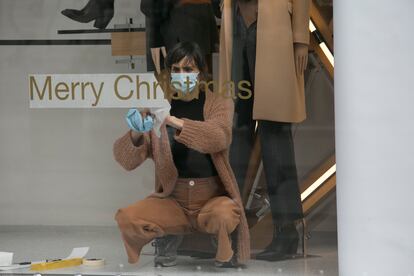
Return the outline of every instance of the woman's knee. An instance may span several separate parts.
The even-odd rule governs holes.
[[[147,213],[148,209],[148,208],[152,208],[151,203],[152,203],[149,199],[145,199],[139,201],[134,204],[118,209],[118,210],[115,215],[115,220],[119,223],[127,223],[137,219],[145,219],[145,214]]]
[[[235,202],[231,199],[227,197],[222,197],[210,203],[212,204],[205,212],[201,212],[199,216],[199,224],[205,227],[211,228],[211,226],[226,226],[227,229],[234,229],[240,222],[240,209]]]
[[[118,210],[115,215],[115,219],[118,223],[119,226],[126,227],[132,223],[134,221],[142,217],[141,213],[142,214],[146,214],[145,213],[143,209],[144,205],[141,201],[129,206],[118,209]]]
[[[131,218],[128,213],[125,209],[126,208],[119,208],[115,215],[115,219],[117,222],[119,227],[121,228],[125,228],[126,226],[130,224],[131,220]]]
[[[220,196],[222,197],[218,197],[213,205],[214,205],[213,208],[216,213],[228,215],[231,214],[235,214],[239,216],[240,214],[240,209],[236,202],[230,198],[226,196]]]
[[[216,215],[216,220],[223,224],[227,225],[228,227],[235,228],[240,222],[240,210],[237,206],[236,204],[226,204],[220,207],[216,212],[215,217]]]

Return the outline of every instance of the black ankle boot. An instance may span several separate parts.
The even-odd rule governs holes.
[[[296,227],[293,223],[280,227],[275,227],[272,242],[267,246],[263,252],[259,253],[256,257],[256,259],[261,260],[274,261],[286,259],[290,256],[295,255],[297,251],[299,240],[299,235],[296,229]]]
[[[181,243],[183,239],[183,235],[167,235],[167,236],[156,238],[153,243],[155,249],[154,266],[158,266],[167,267],[175,266],[177,263],[176,258],[177,260],[177,250]]]
[[[238,263],[236,255],[233,255],[231,259],[229,261],[225,262],[215,261],[215,266],[219,268],[241,268],[245,266],[243,265]]]
[[[87,23],[95,20],[94,27],[101,29],[105,29],[113,17],[114,15],[114,0],[90,0],[83,9],[79,10],[71,9],[66,9],[61,12],[62,14],[75,21],[83,23]]]

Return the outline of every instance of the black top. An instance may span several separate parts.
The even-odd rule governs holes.
[[[218,175],[214,165],[209,154],[201,153],[186,146],[176,141],[173,137],[176,131],[174,127],[167,126],[170,144],[174,162],[177,169],[179,177],[184,178],[200,178],[214,176]],[[171,100],[171,109],[170,114],[179,118],[185,118],[193,120],[202,121],[204,120],[203,111],[205,100],[205,93],[200,91],[198,99],[196,98],[188,102],[180,100]]]
[[[140,9],[146,17],[146,29],[149,48],[165,46],[168,53],[178,42],[191,41],[196,42],[200,47],[204,55],[210,54],[216,51],[216,46],[219,42],[219,35],[212,4],[207,3],[201,4],[190,4],[180,5],[178,0],[141,0],[141,4]],[[214,0],[213,3],[216,7],[218,0]]]

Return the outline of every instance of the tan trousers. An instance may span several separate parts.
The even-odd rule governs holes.
[[[115,217],[118,223],[127,254],[129,263],[134,263],[138,262],[142,247],[155,238],[173,234],[188,234],[195,231],[212,234],[216,236],[218,244],[216,256],[216,260],[224,262],[228,261],[233,257],[230,235],[236,228],[240,221],[240,210],[233,200],[227,196],[223,187],[218,177],[208,177],[210,178],[179,179],[171,196],[167,198],[147,198],[125,208],[119,209]]]

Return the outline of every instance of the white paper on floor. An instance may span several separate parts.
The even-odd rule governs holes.
[[[13,253],[7,252],[0,252],[0,266],[8,266],[12,265],[13,259]]]
[[[26,265],[12,264],[13,253],[9,253],[7,254],[11,254],[11,258],[9,262],[10,255],[4,254],[2,253],[8,253],[6,252],[0,252],[0,271],[2,271],[18,269],[26,268],[30,267],[30,264]],[[73,248],[71,253],[64,259],[80,258],[84,258],[87,254],[89,250],[89,247],[80,247],[78,248]],[[39,263],[45,261],[35,261],[37,262],[32,262],[32,264]]]
[[[69,256],[64,259],[83,258],[87,255],[87,254],[89,250],[89,247],[81,247],[77,248],[74,248]]]

